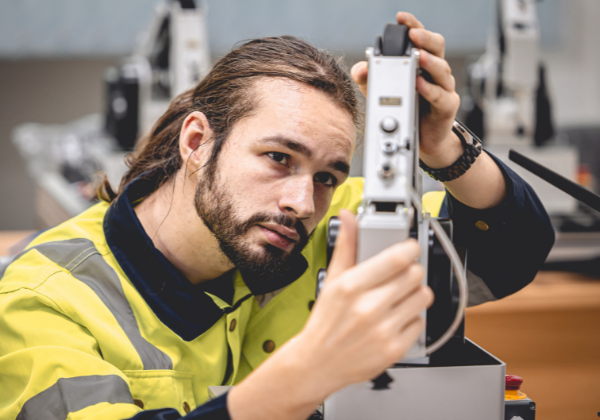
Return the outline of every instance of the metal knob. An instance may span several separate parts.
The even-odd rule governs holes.
[[[392,141],[387,141],[383,143],[382,148],[382,152],[387,155],[393,155],[398,149],[398,144]]]
[[[383,131],[387,133],[391,133],[395,132],[398,128],[398,121],[394,118],[390,116],[385,116],[381,122],[381,127]]]
[[[394,176],[394,171],[392,165],[388,163],[384,163],[380,168],[379,173],[380,176],[385,179],[388,179]]]

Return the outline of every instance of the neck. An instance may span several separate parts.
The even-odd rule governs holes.
[[[153,242],[155,247],[178,269],[194,284],[216,278],[233,268],[232,264],[222,252],[216,239],[197,214],[194,204],[195,188],[195,178],[186,179],[184,186],[184,175],[179,172],[172,181],[162,186],[147,198],[134,209],[144,229]]]

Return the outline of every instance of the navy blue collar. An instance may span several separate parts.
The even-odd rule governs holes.
[[[142,179],[136,179],[128,185],[120,196],[111,204],[104,218],[103,227],[107,242],[116,259],[125,273],[141,295],[161,321],[184,340],[191,341],[211,328],[224,314],[233,310],[251,295],[244,297],[231,308],[221,309],[206,292],[210,293],[231,304],[234,293],[232,272],[210,281],[195,286],[156,248],[142,226],[133,208],[135,202],[151,194],[154,185]]]

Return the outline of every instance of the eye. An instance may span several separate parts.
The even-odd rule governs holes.
[[[322,172],[315,174],[314,178],[315,182],[318,182],[324,184],[325,186],[332,187],[336,185],[337,181],[337,180],[334,176],[329,173],[325,172]]]
[[[286,166],[289,164],[289,155],[283,153],[275,152],[270,152],[266,154],[270,157],[270,158],[279,163]]]

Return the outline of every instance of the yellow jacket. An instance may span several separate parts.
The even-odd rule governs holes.
[[[232,305],[211,294],[207,294],[224,313],[209,329],[188,342],[175,333],[159,319],[121,267],[107,243],[103,223],[109,204],[101,202],[80,215],[42,234],[9,266],[0,282],[0,419],[42,419],[51,410],[56,418],[81,419],[127,419],[143,410],[173,407],[182,415],[207,401],[207,386],[237,383],[267,358],[268,354],[300,331],[309,315],[314,296],[317,271],[326,265],[325,245],[327,220],[344,208],[356,211],[362,197],[362,179],[354,178],[341,185],[337,190],[328,213],[320,224],[303,253],[310,266],[301,277],[260,308],[256,298],[248,298],[249,291],[239,274],[234,274],[234,295]],[[424,203],[438,210],[442,200],[439,195],[433,199]]]

